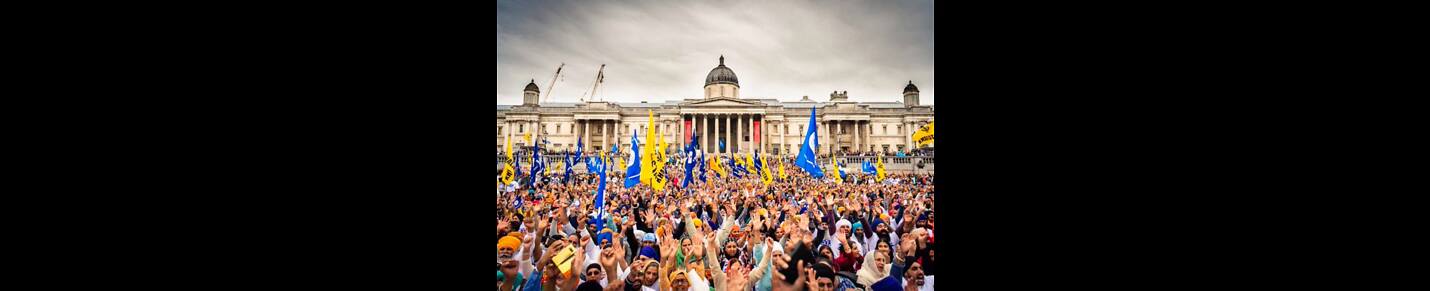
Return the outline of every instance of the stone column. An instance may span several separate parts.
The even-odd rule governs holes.
[[[722,129],[723,125],[728,123],[724,119],[724,115],[718,115],[714,117],[715,123],[714,134],[718,136],[713,144],[712,149],[716,152],[720,153],[724,153],[724,149],[720,148],[720,141],[727,139]]]
[[[705,141],[709,139],[705,137],[706,132],[705,126],[709,123],[704,121],[704,116],[700,114],[692,114],[692,125],[694,132],[699,138],[698,145],[702,151],[708,149],[705,142]]]
[[[723,133],[725,137],[726,147],[724,153],[732,153],[734,149],[733,130],[733,126],[734,116],[731,114],[726,114],[724,119],[724,129]]]
[[[775,126],[780,133],[779,144],[775,146],[780,147],[780,151],[782,155],[787,155],[785,145],[788,144],[787,138],[787,128],[788,124],[785,122],[789,121],[787,120],[780,122],[780,125]]]
[[[853,145],[855,151],[859,151],[861,134],[861,130],[860,130],[862,126],[859,121],[854,121],[853,124],[854,124]]]
[[[905,149],[906,153],[912,150],[913,146],[913,142],[911,137],[912,133],[914,133],[916,129],[913,128],[911,123],[906,122],[904,125],[905,131],[904,136],[906,144],[906,148]]]
[[[829,139],[829,128],[830,124],[826,121],[822,120],[819,120],[818,136],[819,140],[820,148],[816,149],[819,153],[823,153],[827,154],[830,146]]]

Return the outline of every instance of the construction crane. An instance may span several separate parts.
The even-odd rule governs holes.
[[[561,71],[564,66],[564,63],[561,63],[552,79],[550,83],[546,88],[548,88],[544,95],[541,99],[543,103],[549,101],[549,97],[554,88],[555,83],[560,76]]]
[[[594,101],[599,101],[594,99],[594,95],[596,95],[597,89],[603,81],[603,70],[606,65],[602,64],[597,74],[594,83],[593,81],[593,86],[589,92],[589,96]],[[585,102],[587,98],[582,97],[581,102]],[[587,96],[588,94],[583,94],[583,96]]]

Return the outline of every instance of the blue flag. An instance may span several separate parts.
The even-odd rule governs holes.
[[[813,107],[811,111],[808,128],[803,143],[800,147],[798,155],[795,161],[795,165],[807,172],[813,177],[817,179],[823,178],[824,174],[823,171],[817,163],[816,159],[815,152],[818,147],[818,137],[816,117],[816,113]]]
[[[680,188],[686,188],[691,181],[693,180],[692,171],[696,164],[696,158],[695,151],[698,146],[698,134],[692,134],[690,142],[686,147],[684,152],[686,160],[685,163],[685,176],[681,184]]]
[[[538,180],[538,176],[541,175],[545,168],[545,164],[542,159],[540,152],[540,143],[535,144],[533,152],[533,163],[530,170],[531,178],[529,181],[529,187],[534,189]]]
[[[578,139],[578,145],[576,146],[575,153],[575,161],[582,161],[582,157],[584,153],[583,151],[584,147],[583,138],[585,137],[581,137],[579,138]]]
[[[627,162],[627,171],[624,184],[624,187],[629,188],[634,186],[640,184],[641,165],[640,164],[640,151],[638,138],[639,130],[632,130],[635,132],[632,137],[631,141],[632,157]]]
[[[594,157],[587,157],[586,161],[586,165],[589,173],[596,173],[601,170],[601,166],[602,161],[597,157],[593,156]]]
[[[719,150],[722,152],[726,151],[725,150],[725,141],[722,137],[720,140],[719,138]]]
[[[876,169],[870,161],[866,160],[865,160],[863,164],[863,169],[862,169],[864,174],[874,174],[878,171]]]
[[[573,171],[574,164],[579,160],[575,155],[568,153],[563,160],[565,167],[564,172],[563,183],[569,183],[570,177]]]
[[[597,229],[601,229],[604,224],[604,196],[607,178],[606,171],[606,167],[602,166],[597,173],[599,177],[599,182],[597,192],[594,196],[595,196],[593,205],[595,210],[598,214],[597,221]]]
[[[846,179],[848,178],[843,166],[839,163],[838,159],[835,159],[835,166],[841,179]]]
[[[756,151],[753,157],[753,161],[756,172],[757,177],[763,173],[763,162],[760,157],[758,151]]]
[[[700,178],[702,183],[707,182],[706,174],[707,172],[706,166],[705,155],[703,151],[700,151],[698,161],[700,165]]]

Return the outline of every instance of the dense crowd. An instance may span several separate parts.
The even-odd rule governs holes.
[[[611,163],[602,200],[604,211],[594,209],[599,178],[596,174],[575,174],[568,179],[558,171],[546,176],[523,172],[510,185],[496,184],[497,285],[501,291],[572,290],[720,290],[825,290],[934,290],[937,263],[934,254],[934,189],[931,175],[889,174],[882,180],[853,170],[840,182],[813,178],[787,160],[771,162],[770,170],[783,163],[786,176],[777,176],[768,184],[752,173],[739,178],[708,172],[682,189],[684,169],[680,162],[668,164],[663,171],[671,183],[659,192],[646,185],[623,188],[624,167]],[[539,179],[533,188],[526,179]]]

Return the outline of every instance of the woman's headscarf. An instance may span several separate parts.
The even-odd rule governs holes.
[[[864,286],[873,286],[873,284],[889,276],[890,267],[887,263],[888,258],[886,254],[886,265],[882,265],[883,269],[882,271],[876,270],[876,262],[875,260],[877,252],[864,257],[863,267],[857,272],[857,277],[858,283]]]

